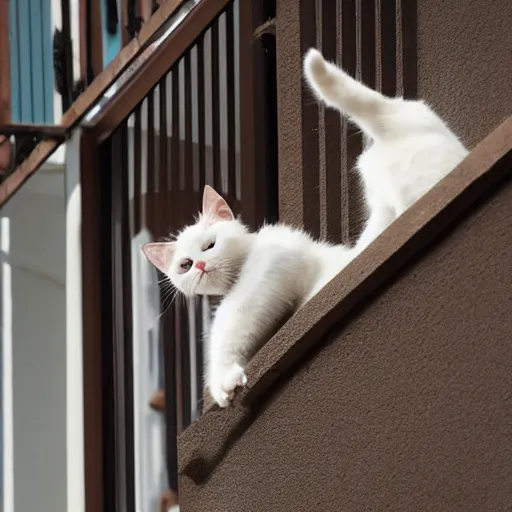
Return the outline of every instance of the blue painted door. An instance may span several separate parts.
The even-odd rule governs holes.
[[[14,122],[54,124],[54,81],[52,39],[51,0],[9,0],[9,33],[10,55],[11,95],[12,118]]]

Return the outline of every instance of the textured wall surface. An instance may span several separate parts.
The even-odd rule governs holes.
[[[510,511],[512,504],[512,307],[511,267],[512,223],[512,116],[473,150],[466,160],[437,186],[415,204],[346,269],[291,318],[255,356],[247,368],[249,382],[228,409],[209,409],[180,439],[180,497],[184,512],[227,512],[243,510],[346,511],[366,510]]]
[[[285,512],[417,511],[506,512],[512,510],[512,255],[512,181],[504,179],[512,167],[512,117],[473,151],[463,164],[389,228],[385,234],[288,322],[254,359],[248,368],[249,384],[228,410],[210,410],[183,434],[180,446],[180,499],[184,512]],[[417,13],[403,0],[371,2],[338,0],[325,10],[326,2],[278,0],[277,18],[280,186],[280,214],[285,221],[305,225],[314,232],[351,241],[360,221],[348,158],[357,148],[344,126],[311,105],[299,82],[301,52],[321,38],[333,56],[357,59],[349,64],[362,71],[368,61],[395,73],[397,87],[426,98],[472,148],[511,113],[512,55],[512,9],[505,0],[491,3],[473,0],[457,6],[450,2],[417,0]],[[363,37],[365,24],[377,30],[375,55]],[[338,39],[334,44],[324,29],[335,26]],[[378,48],[396,52],[394,61]],[[341,179],[333,170],[341,158]],[[412,41],[417,49],[417,63],[411,48]],[[347,18],[347,5],[356,6]],[[493,190],[477,200],[488,186]],[[381,33],[392,27],[386,40]],[[503,177],[498,187],[493,180]]]
[[[405,268],[349,321],[335,327],[314,356],[309,357],[292,377],[262,404],[262,408],[207,479],[197,485],[186,474],[181,477],[184,512],[299,511],[429,511],[494,512],[512,510],[512,286],[511,248],[512,244],[512,183],[509,179],[492,197],[479,202],[469,215]],[[181,446],[187,450],[209,440],[198,436]],[[217,416],[219,429],[228,429]],[[222,411],[214,415],[230,416]]]
[[[418,1],[418,33],[417,40],[418,62],[418,94],[436,108],[469,146],[473,146],[512,113],[512,66],[511,62],[512,48],[512,6],[508,0],[495,0],[491,2],[480,0],[469,0],[462,2],[447,2],[443,0]]]
[[[277,67],[279,138],[280,220],[303,226],[315,235],[323,236],[333,241],[355,241],[366,218],[365,205],[360,195],[358,175],[353,170],[362,147],[360,132],[341,118],[336,111],[321,108],[304,85],[301,69],[303,54],[312,46],[320,47],[327,58],[340,64],[351,74],[388,95],[425,98],[471,148],[512,113],[512,101],[510,91],[512,84],[512,30],[512,8],[508,0],[451,2],[438,0],[277,0]]]

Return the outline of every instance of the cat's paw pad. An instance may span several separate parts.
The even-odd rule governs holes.
[[[231,400],[231,398],[229,394],[223,391],[221,387],[218,387],[210,386],[210,393],[214,401],[222,408],[226,408],[229,404]]]
[[[239,365],[235,364],[226,374],[223,381],[223,387],[228,393],[232,393],[237,387],[242,387],[246,385],[247,381],[247,377],[243,368]]]
[[[243,368],[239,364],[235,364],[225,372],[222,378],[211,383],[210,387],[210,393],[215,402],[222,408],[226,408],[233,399],[236,388],[245,386],[247,382],[247,377]]]

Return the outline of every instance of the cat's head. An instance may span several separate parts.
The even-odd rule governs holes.
[[[250,241],[248,229],[236,218],[225,200],[211,187],[205,185],[202,212],[197,221],[180,232],[174,241],[144,244],[143,251],[150,262],[169,278],[174,286],[187,296],[200,295],[225,295],[234,283],[247,256]]]

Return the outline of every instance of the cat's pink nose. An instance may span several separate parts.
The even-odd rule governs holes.
[[[203,272],[205,271],[205,267],[206,263],[203,261],[199,261],[201,260],[197,261],[196,261],[194,265],[197,269]]]

